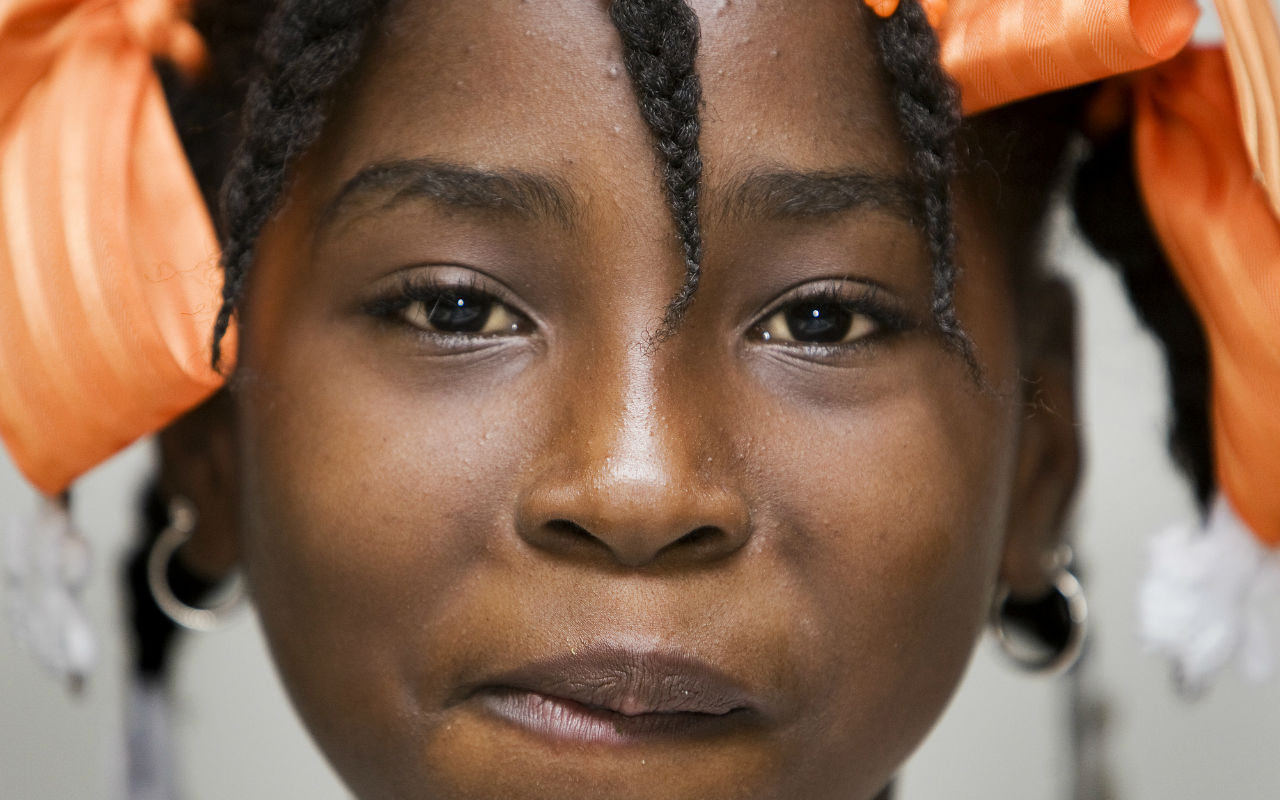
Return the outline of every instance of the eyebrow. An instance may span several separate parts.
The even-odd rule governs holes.
[[[389,160],[367,166],[346,182],[324,209],[320,218],[320,229],[332,226],[350,214],[354,207],[371,201],[380,203],[380,209],[385,211],[408,201],[428,200],[453,209],[492,212],[527,220],[552,222],[566,228],[573,227],[580,214],[582,203],[563,180],[547,175],[510,169],[492,170],[423,158]]]
[[[783,170],[752,172],[732,182],[720,201],[710,209],[722,219],[820,219],[837,215],[855,209],[871,209],[882,210],[899,217],[913,226],[919,226],[921,219],[919,193],[915,183],[904,177],[858,170],[826,171]]]

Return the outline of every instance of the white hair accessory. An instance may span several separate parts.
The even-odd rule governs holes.
[[[1189,525],[1170,528],[1151,539],[1149,571],[1140,592],[1139,603],[1142,637],[1149,650],[1171,658],[1178,687],[1191,697],[1203,691],[1224,666],[1235,659],[1245,676],[1256,681],[1269,677],[1274,669],[1274,657],[1265,611],[1269,599],[1280,594],[1280,554],[1267,547],[1251,533],[1222,494],[1216,497],[1204,530]]]
[[[28,517],[12,516],[6,526],[3,551],[5,605],[11,629],[19,645],[31,652],[47,670],[76,690],[90,673],[96,659],[96,644],[83,607],[81,596],[90,574],[91,554],[89,544],[75,528],[65,504],[42,498],[34,514]]]

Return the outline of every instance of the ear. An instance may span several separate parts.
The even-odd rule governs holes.
[[[224,388],[163,430],[158,436],[160,453],[159,486],[165,497],[184,496],[193,502],[198,516],[191,540],[175,556],[194,574],[213,583],[228,575],[238,560],[238,485],[235,468],[234,406]]]
[[[1077,485],[1082,461],[1075,391],[1076,364],[1074,295],[1064,281],[1054,278],[1037,288],[1030,307],[1036,309],[1033,329],[1027,331],[1022,384],[1023,413],[1017,469],[1000,576],[1015,598],[1042,597],[1049,588],[1055,556],[1065,537],[1066,520]]]

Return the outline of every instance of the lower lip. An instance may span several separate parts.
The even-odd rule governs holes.
[[[652,713],[630,716],[603,709],[592,708],[570,700],[527,691],[503,688],[484,691],[475,696],[485,711],[538,735],[560,741],[614,745],[678,738],[714,732],[737,722],[738,711],[723,714],[677,713]]]

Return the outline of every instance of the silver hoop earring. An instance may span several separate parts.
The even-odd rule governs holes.
[[[1001,585],[993,603],[989,626],[1001,649],[1017,666],[1029,672],[1042,675],[1056,675],[1070,669],[1080,657],[1085,639],[1088,611],[1083,589],[1078,580],[1064,565],[1056,570],[1051,589],[1044,596],[1030,600],[1013,599],[1007,585]]]
[[[169,566],[174,553],[191,539],[198,516],[193,503],[185,497],[175,495],[169,503],[169,524],[159,535],[148,557],[147,568],[148,585],[158,607],[175,624],[197,632],[210,632],[223,626],[232,612],[242,603],[245,594],[243,580],[237,576],[232,585],[216,605],[206,608],[196,608],[180,600],[171,589],[168,579]]]

